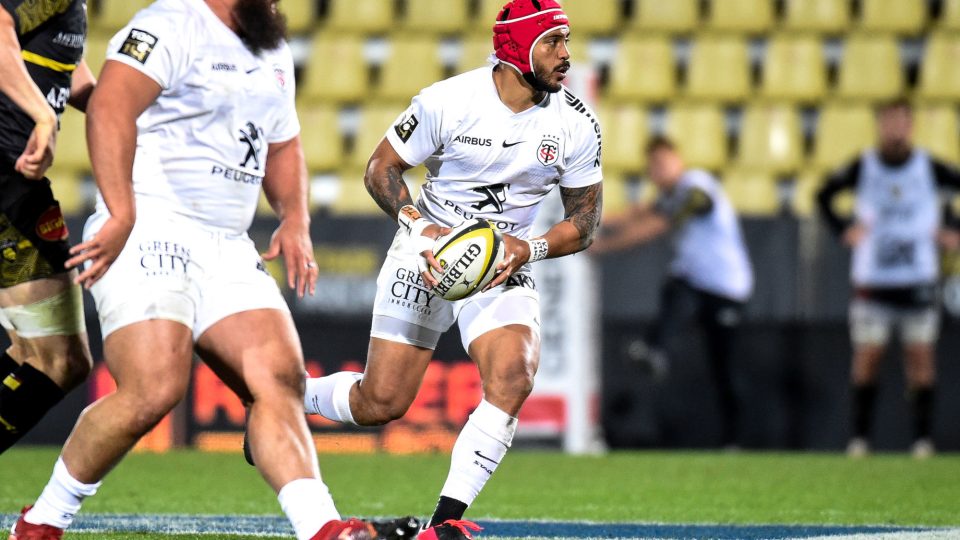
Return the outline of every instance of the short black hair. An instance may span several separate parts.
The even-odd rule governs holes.
[[[649,140],[645,146],[645,155],[650,156],[656,151],[664,149],[673,151],[677,151],[677,146],[673,140],[667,136],[662,134],[658,134],[649,139]]]
[[[877,104],[875,111],[878,114],[880,114],[897,109],[904,109],[906,112],[911,113],[913,108],[909,99],[905,96],[899,96],[883,101]]]

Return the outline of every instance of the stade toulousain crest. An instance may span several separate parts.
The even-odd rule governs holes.
[[[551,166],[557,163],[559,160],[561,150],[559,137],[549,135],[545,135],[537,150],[537,160],[544,166]]]

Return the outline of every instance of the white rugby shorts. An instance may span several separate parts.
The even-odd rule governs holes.
[[[514,324],[529,326],[538,336],[540,331],[539,296],[529,272],[514,274],[506,283],[491,290],[457,301],[447,301],[430,293],[418,272],[416,257],[409,248],[409,237],[405,231],[399,230],[393,241],[377,280],[377,292],[374,304],[371,337],[433,349],[441,336],[457,320],[464,349],[469,350],[470,343],[483,334],[495,329]]]
[[[247,235],[217,230],[172,213],[154,214],[139,212],[136,223],[121,254],[106,273],[90,290],[96,304],[103,337],[120,328],[141,321],[157,319],[172,320],[191,328],[195,341],[215,323],[232,314],[255,309],[274,309],[290,312],[275,281],[266,270],[253,242]],[[102,226],[108,216],[97,212],[89,218],[84,229],[84,240],[91,238]]]
[[[932,344],[938,339],[940,323],[940,314],[938,306],[912,308],[893,306],[885,303],[863,298],[854,298],[850,303],[849,316],[851,338],[854,345],[864,345],[883,346],[888,344],[893,330],[898,328],[901,344]]]

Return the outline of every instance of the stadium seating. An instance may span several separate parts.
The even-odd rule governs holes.
[[[734,207],[741,216],[754,217],[773,216],[779,212],[781,205],[776,181],[770,174],[761,171],[737,168],[726,170],[722,178],[723,188]]]
[[[815,168],[807,168],[800,172],[795,179],[793,186],[792,195],[790,199],[790,208],[793,215],[803,218],[808,218],[814,216],[816,212],[816,195],[823,183],[825,176],[824,172]]]
[[[951,103],[938,103],[936,104],[923,104],[916,107],[914,113],[914,140],[917,145],[926,149],[935,157],[960,166],[960,126],[955,105]]]
[[[630,193],[626,175],[613,171],[604,171],[603,188],[603,211],[605,215],[615,215],[629,208],[633,202]]]
[[[364,57],[362,40],[356,36],[346,35],[332,35],[322,31],[315,34],[311,44],[302,84],[298,85],[298,91],[301,97],[310,100],[323,100],[341,102],[354,102],[366,97],[369,85],[369,74],[367,62]],[[332,69],[332,62],[336,58],[336,68]]]
[[[124,27],[133,17],[137,12],[151,4],[153,0],[98,0],[98,7],[90,18],[91,25],[95,31],[106,33],[113,33]]]
[[[692,98],[714,100],[724,102],[741,102],[749,95],[751,86],[750,65],[746,40],[738,36],[709,34],[697,38],[693,45],[687,73],[686,95]]]
[[[651,102],[664,102],[676,94],[676,67],[671,43],[667,39],[657,36],[632,36],[618,43],[616,56],[611,65],[608,96],[612,99]]]
[[[60,129],[57,139],[55,158],[58,167],[78,171],[90,171],[90,162],[87,148],[85,132],[86,119],[84,114],[68,107],[61,116],[60,123]]]
[[[676,141],[681,154],[689,166],[717,170],[723,167],[727,159],[727,139],[724,114],[719,106],[707,103],[690,103],[675,106],[668,110],[666,128],[667,134]]]
[[[364,183],[364,168],[348,168],[341,171],[337,180],[337,194],[330,208],[331,213],[335,215],[377,215],[381,211],[366,189]]]
[[[87,64],[90,68],[95,76],[98,76],[105,61],[108,43],[112,35],[97,33],[91,33],[87,38],[85,49],[85,54],[84,58]]]
[[[476,35],[462,41],[460,55],[456,64],[456,73],[461,73],[484,66],[488,58],[493,52],[493,47],[492,38],[488,36]]]
[[[407,0],[405,14],[401,26],[402,30],[442,34],[454,34],[460,32],[466,27],[468,20],[468,3],[448,0]]]
[[[960,30],[960,0],[943,0],[942,12],[939,19],[939,28],[946,30]]]
[[[359,127],[354,135],[354,142],[352,151],[349,157],[349,166],[364,168],[373,151],[382,140],[387,129],[391,127],[405,108],[405,105],[370,104],[364,107],[360,113]]]
[[[682,34],[692,32],[696,27],[699,21],[699,0],[635,0],[633,16],[628,24],[634,29]]]
[[[317,3],[313,0],[301,0],[291,1],[287,0],[278,4],[279,8],[286,16],[288,32],[292,35],[297,35],[307,33],[314,29],[317,21]]]
[[[339,125],[338,112],[334,107],[323,105],[298,104],[298,114],[301,125],[301,138],[306,160],[307,166],[310,171],[319,171],[334,170],[340,166],[343,155],[343,142]]]
[[[327,25],[328,29],[367,33],[384,33],[396,27],[395,3],[391,1],[377,0],[329,0],[328,8]]]
[[[846,39],[842,62],[840,67],[837,93],[838,97],[873,101],[889,99],[901,94],[904,89],[904,75],[897,44],[893,37],[876,35],[857,34]]]
[[[820,108],[812,163],[815,167],[826,170],[832,170],[843,165],[864,149],[873,145],[875,141],[875,116],[872,108],[866,105],[840,102],[831,102]]]
[[[740,32],[751,34],[758,34],[769,30],[773,23],[773,3],[769,0],[714,0],[709,4],[710,12],[708,20],[709,27],[714,30]]]
[[[926,0],[862,0],[862,13],[859,21],[859,27],[868,32],[889,32],[907,35],[915,35],[921,31],[926,22]]]
[[[786,0],[784,28],[793,31],[809,31],[827,34],[839,34],[849,29],[851,10],[848,0]]]
[[[571,25],[577,33],[590,35],[599,34],[606,35],[611,34],[618,28],[622,19],[619,0],[591,0],[587,2],[580,0],[561,0],[562,5],[570,20]]]
[[[782,175],[794,172],[800,167],[803,159],[803,142],[800,116],[793,106],[781,104],[752,104],[745,109],[741,125],[738,152],[736,160],[738,165],[743,168],[766,172],[775,175]]]
[[[640,172],[645,165],[644,147],[649,133],[647,114],[645,110],[637,105],[626,104],[604,106],[596,110],[601,123],[604,138],[603,143],[603,164],[605,169],[635,173]]]
[[[442,79],[444,74],[436,41],[430,38],[416,37],[418,38],[399,38],[391,41],[389,57],[381,67],[381,73],[377,93],[379,97],[390,100],[408,101],[422,89]]]
[[[774,36],[769,42],[763,64],[760,93],[763,97],[779,100],[787,100],[808,103],[817,102],[825,96],[827,89],[827,72],[822,44],[818,38],[810,35],[781,35]]]
[[[50,180],[54,196],[60,204],[61,210],[65,215],[80,215],[89,211],[93,205],[93,200],[92,196],[95,191],[93,183],[87,180],[87,174],[80,170],[59,165],[56,160],[51,168],[46,171],[45,176]]]
[[[482,34],[492,36],[492,28],[501,9],[507,2],[503,0],[480,0],[475,23],[471,25],[473,31]]]
[[[918,93],[925,99],[936,99],[953,100],[960,99],[960,43],[960,35],[953,33],[937,33],[928,38],[923,61],[921,68]]]

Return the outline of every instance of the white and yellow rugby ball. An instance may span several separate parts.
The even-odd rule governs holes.
[[[440,282],[433,288],[433,293],[447,300],[461,300],[480,290],[493,280],[496,274],[496,267],[503,261],[505,250],[502,235],[490,222],[482,219],[467,220],[453,228],[450,233],[437,238],[433,249],[435,257],[443,269],[442,274],[431,267],[430,272]]]

